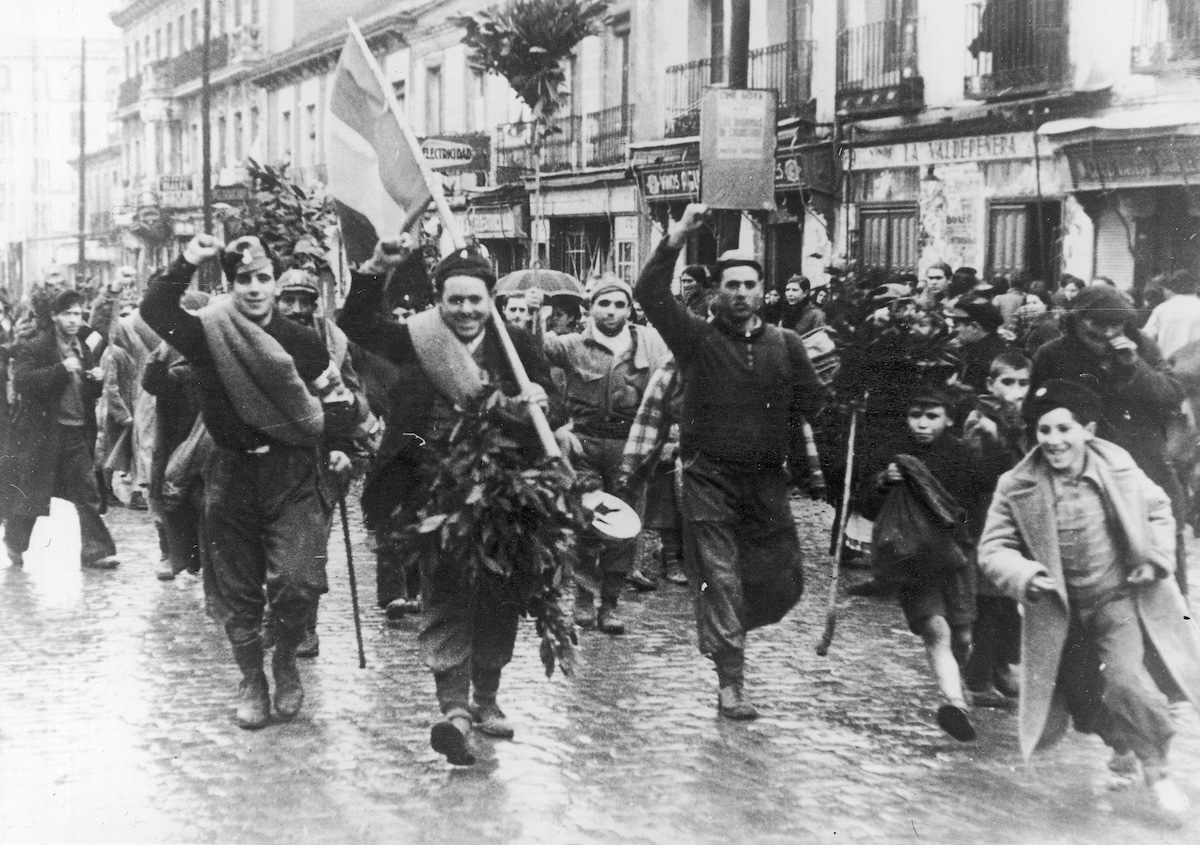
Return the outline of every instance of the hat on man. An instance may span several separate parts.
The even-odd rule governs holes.
[[[497,280],[490,262],[477,252],[466,248],[455,251],[444,257],[436,267],[434,275],[435,288],[440,291],[443,287],[446,280],[453,276],[464,276],[476,278],[482,280],[489,291],[493,288]]]
[[[281,293],[308,293],[317,299],[320,295],[320,290],[317,279],[314,275],[303,269],[289,269],[280,276],[278,282]]]
[[[83,307],[84,302],[84,296],[78,291],[70,288],[61,291],[56,294],[51,302],[49,314],[55,315],[77,306]]]
[[[1071,412],[1079,423],[1085,425],[1098,419],[1101,414],[1101,399],[1096,393],[1078,381],[1063,379],[1050,379],[1030,395],[1025,406],[1025,415],[1028,422],[1035,423],[1044,415],[1059,408],[1064,408]]]
[[[718,281],[722,278],[723,272],[727,269],[738,266],[748,266],[754,268],[761,278],[763,271],[762,265],[750,250],[728,250],[720,255],[714,267],[713,278]]]
[[[959,313],[953,315],[957,317],[960,313],[967,321],[978,323],[986,332],[994,332],[1004,324],[1004,318],[998,307],[987,301],[969,301],[957,305],[955,310]]]
[[[1125,293],[1102,284],[1086,286],[1070,303],[1070,311],[1099,322],[1110,323],[1122,323],[1136,316],[1134,303]]]
[[[227,278],[231,281],[240,275],[251,273],[267,268],[273,268],[273,262],[265,246],[259,238],[254,236],[243,236],[230,243],[221,254],[221,264]]]
[[[605,273],[588,279],[587,292],[590,303],[594,303],[599,296],[607,292],[617,291],[625,295],[628,301],[632,304],[633,298],[632,288],[626,281],[612,273]]]

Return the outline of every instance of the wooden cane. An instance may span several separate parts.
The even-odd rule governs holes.
[[[854,463],[856,434],[858,419],[868,395],[864,394],[862,405],[853,408],[850,422],[844,484],[840,510],[836,532],[828,597],[825,629],[821,640],[816,649],[818,656],[826,656],[832,643],[836,627],[837,615],[836,604],[837,600],[840,570],[845,542],[845,534],[850,512],[853,467]]]
[[[355,631],[360,669],[366,669],[366,661],[362,633],[356,576],[353,560],[347,509],[344,496],[339,496],[338,504],[345,542]]]

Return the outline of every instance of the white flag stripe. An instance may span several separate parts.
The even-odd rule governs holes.
[[[405,218],[405,211],[387,192],[380,189],[382,182],[378,157],[372,145],[361,136],[348,127],[332,113],[327,114],[326,133],[329,184],[338,186],[334,196],[352,198],[352,202],[344,201],[369,220],[379,236],[389,236],[398,231]]]

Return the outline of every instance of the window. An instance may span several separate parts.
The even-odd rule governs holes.
[[[235,29],[240,27],[242,23],[242,4],[241,0],[232,0],[233,4],[233,25]]]
[[[280,145],[281,155],[281,159],[290,159],[293,141],[292,132],[292,115],[290,111],[284,111],[281,117]]]
[[[154,173],[162,175],[165,171],[165,164],[166,158],[165,154],[166,140],[162,121],[155,121],[154,126]]]
[[[178,52],[181,54],[186,51],[185,40],[186,36],[185,23],[185,15],[180,15],[177,22],[178,42]]]
[[[618,240],[616,244],[616,262],[615,271],[618,276],[632,285],[636,281],[637,269],[635,260],[636,248],[636,242],[631,240]]]
[[[466,128],[468,132],[477,131],[486,127],[485,107],[486,103],[485,97],[484,74],[469,68],[467,82],[467,106],[466,110],[467,124]]]
[[[241,112],[234,112],[233,121],[233,142],[234,158],[235,162],[242,162],[244,158],[243,141],[243,116]]]
[[[226,118],[222,116],[217,119],[217,144],[218,148],[217,161],[217,165],[219,169],[225,169],[227,157],[226,134]]]
[[[440,134],[442,130],[443,111],[442,94],[442,69],[440,65],[426,67],[425,116],[425,130],[427,134],[432,135]]]
[[[317,161],[317,143],[316,108],[315,104],[306,105],[305,118],[305,130],[307,154],[306,164],[311,167],[316,165]]]
[[[160,28],[155,31],[154,39],[155,53],[155,59],[159,61],[162,57],[162,29]]]
[[[259,20],[259,0],[250,0],[250,24],[258,24]]]
[[[151,46],[151,37],[148,33],[144,39],[144,44],[143,53],[144,61],[147,65],[151,63],[152,59]]]
[[[255,145],[257,144],[259,132],[259,109],[256,107],[251,107],[249,115],[249,142],[248,149],[250,153],[259,155],[261,157],[262,151],[256,150]]]
[[[200,28],[199,11],[195,8],[190,12],[191,24],[191,46],[194,48],[199,45],[201,41]]]
[[[125,77],[128,78],[134,76],[131,47],[127,45],[124,49],[124,57]]]
[[[195,171],[201,164],[200,158],[202,154],[200,136],[200,127],[198,123],[192,123],[190,129],[186,155],[185,157],[186,167],[189,171]]]
[[[616,53],[613,63],[619,74],[619,104],[623,106],[629,104],[629,83],[630,61],[629,51],[630,43],[630,33],[628,27],[622,31],[618,31],[614,33],[613,45]]]
[[[860,261],[865,268],[876,268],[891,272],[915,272],[917,265],[917,238],[918,222],[916,206],[901,206],[866,208],[861,209],[859,215]]]
[[[183,167],[183,124],[177,121],[171,121],[169,125],[170,144],[169,149],[170,158],[169,156],[170,172],[179,174],[184,172]]]
[[[406,108],[406,80],[397,80],[392,83],[394,97],[402,113],[407,115]]]
[[[139,44],[135,41],[133,45],[133,55],[134,75],[140,74],[141,70],[140,57],[140,49]]]
[[[225,34],[226,28],[226,4],[225,0],[219,0],[215,8],[215,20],[217,33],[221,35]]]
[[[172,54],[173,46],[174,45],[173,30],[173,23],[167,23],[165,33],[166,50],[169,58]]]
[[[715,83],[725,82],[725,15],[724,0],[710,0],[710,46],[711,68],[710,83]]]
[[[1061,217],[1060,204],[1052,200],[1045,200],[1041,205],[1043,225],[1038,226],[1038,203],[994,203],[989,209],[987,256],[985,276],[1001,275],[1010,278],[1020,275],[1051,281],[1055,278],[1057,263],[1053,256],[1056,250],[1056,236]]]

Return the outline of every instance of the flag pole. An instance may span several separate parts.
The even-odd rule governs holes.
[[[450,236],[455,250],[466,248],[466,241],[444,195],[441,184],[424,158],[421,148],[395,98],[390,92],[388,83],[353,18],[347,18],[348,27],[371,68],[414,158],[418,165],[427,188],[445,229]],[[490,307],[492,322],[522,393],[527,393],[532,384],[518,355],[492,298]],[[562,454],[542,407],[531,401],[528,406],[530,417],[538,433],[544,449],[550,458],[560,458]]]

